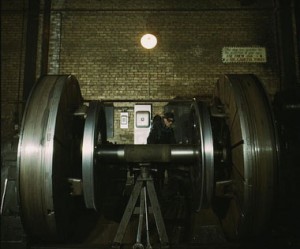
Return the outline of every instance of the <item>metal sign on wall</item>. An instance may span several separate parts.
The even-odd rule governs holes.
[[[266,55],[266,51],[265,47],[223,47],[222,52],[222,62],[225,63],[266,63],[267,61]]]

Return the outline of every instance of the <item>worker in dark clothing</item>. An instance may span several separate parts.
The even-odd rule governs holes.
[[[175,122],[174,115],[172,112],[167,112],[161,117],[160,115],[156,115],[153,119],[152,127],[148,137],[147,139],[147,143],[150,144],[175,144],[176,140],[174,135],[174,131],[171,125]]]

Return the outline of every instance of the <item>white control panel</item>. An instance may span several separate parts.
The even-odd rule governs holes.
[[[134,121],[135,119],[134,126],[134,144],[146,144],[147,142],[147,138],[149,134],[151,126],[151,112],[152,106],[149,104],[144,104],[142,105],[138,104],[134,106]]]

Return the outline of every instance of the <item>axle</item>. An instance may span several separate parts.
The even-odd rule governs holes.
[[[180,145],[158,144],[149,144],[133,145],[102,145],[97,148],[96,151],[97,158],[102,161],[120,163],[120,162],[149,163],[153,162],[170,163],[181,163],[186,164],[195,163],[200,154],[199,150],[200,150],[199,146],[195,145]]]

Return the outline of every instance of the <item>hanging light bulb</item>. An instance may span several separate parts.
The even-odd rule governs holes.
[[[157,40],[156,36],[155,36],[152,34],[145,34],[141,39],[141,44],[144,48],[149,49],[150,49],[154,48],[157,44]]]

